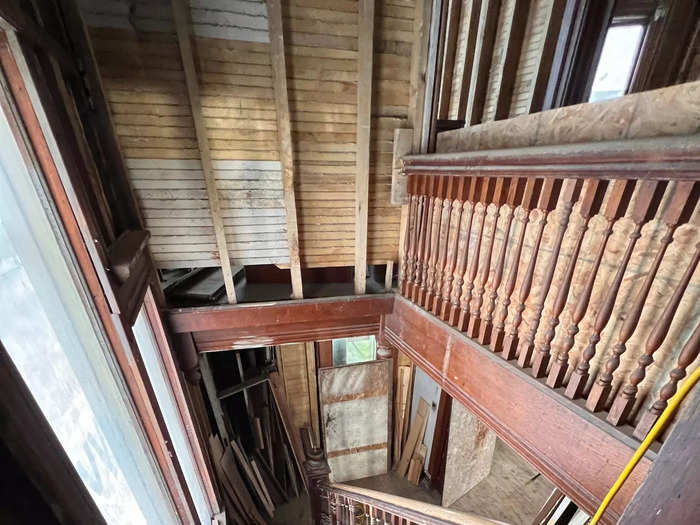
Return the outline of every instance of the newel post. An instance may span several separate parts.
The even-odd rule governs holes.
[[[300,430],[306,460],[304,463],[304,468],[308,483],[310,505],[311,509],[312,521],[314,525],[324,525],[330,522],[330,516],[328,513],[328,504],[324,505],[324,495],[323,497],[324,486],[328,486],[330,469],[327,459],[322,448],[313,445],[309,428],[305,427]]]

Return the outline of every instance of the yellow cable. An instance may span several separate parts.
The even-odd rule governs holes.
[[[700,378],[700,367],[697,367],[695,370],[680,387],[677,393],[670,399],[666,408],[649,432],[606,495],[590,522],[589,525],[595,525],[599,520],[610,503],[630,474],[656,437],[663,428],[685,396]]]

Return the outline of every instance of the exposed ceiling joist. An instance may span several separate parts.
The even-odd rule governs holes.
[[[188,7],[183,0],[171,0],[178,41],[184,72],[189,100],[206,188],[218,252],[221,265],[228,302],[233,303],[237,302],[231,266],[218,194],[205,123],[203,117],[200,93],[191,44],[191,25]]]
[[[370,137],[371,127],[371,109],[374,25],[374,0],[360,0],[359,6],[358,57],[357,121],[356,179],[355,184],[356,193],[355,204],[355,294],[364,294],[366,289],[368,213]]]
[[[303,298],[303,286],[300,267],[300,254],[296,202],[294,183],[294,163],[287,84],[287,76],[282,16],[280,0],[267,0],[269,30],[270,34],[270,47],[274,94],[278,127],[280,158],[282,167],[283,197],[286,219],[286,226],[289,249],[290,267],[292,284],[293,298],[298,299]]]

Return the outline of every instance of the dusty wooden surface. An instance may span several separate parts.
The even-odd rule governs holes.
[[[338,481],[357,479],[387,472],[389,447],[388,421],[389,413],[389,396],[392,366],[391,360],[384,360],[319,370],[319,392],[326,454],[331,470],[331,480]]]
[[[442,505],[447,507],[451,506],[486,477],[491,472],[497,435],[471,413],[459,402],[453,402],[450,423],[444,487],[443,486]]]

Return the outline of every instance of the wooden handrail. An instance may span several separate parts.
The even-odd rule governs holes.
[[[407,235],[407,254],[418,253],[420,277],[412,291],[402,295],[537,378],[545,378],[546,385],[572,399],[583,396],[589,412],[601,412],[611,425],[638,424],[641,415],[646,420],[634,435],[640,439],[657,410],[649,406],[651,401],[637,394],[645,379],[644,392],[656,392],[663,385],[654,383],[670,371],[669,359],[662,359],[664,370],[646,379],[645,370],[675,324],[685,334],[689,308],[678,308],[691,284],[698,256],[684,264],[684,277],[666,262],[667,248],[678,228],[690,222],[700,195],[700,141],[698,136],[492,151],[406,156],[403,161],[411,202],[427,202],[428,213],[408,219],[408,224],[422,222],[421,236]],[[661,280],[671,280],[675,287],[673,301],[665,308],[647,306]],[[645,348],[632,338],[655,326]],[[682,260],[696,252],[685,234]],[[681,364],[687,368],[694,353],[687,351]],[[673,340],[674,347],[679,353],[683,341]],[[605,227],[589,227],[601,218]],[[514,217],[519,217],[519,228],[511,228]],[[578,338],[579,326],[586,326],[585,334]],[[571,321],[558,328],[567,315]],[[452,207],[462,213],[448,213]]]
[[[355,521],[353,512],[362,511],[365,516],[377,519],[374,523],[393,523],[392,517],[405,519],[407,524],[466,525],[490,525],[503,524],[503,522],[488,519],[472,513],[457,511],[439,506],[381,492],[345,484],[334,484],[323,485],[324,498],[329,506],[329,515],[336,519],[330,523],[354,525]]]

